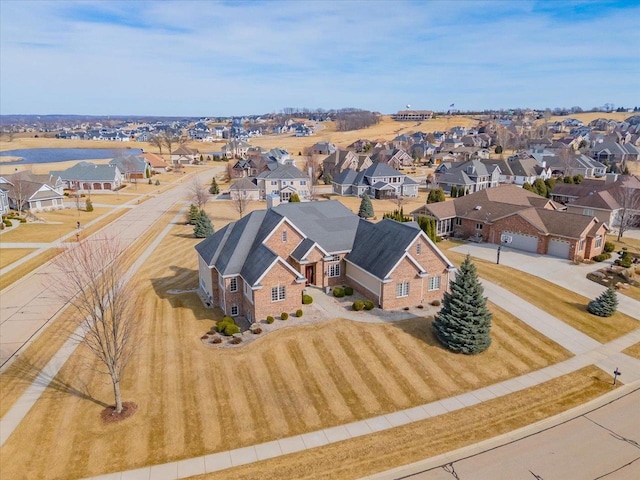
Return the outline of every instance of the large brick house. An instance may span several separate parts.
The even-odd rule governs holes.
[[[437,236],[451,236],[502,245],[534,253],[551,255],[569,259],[589,258],[602,253],[608,228],[604,222],[600,222],[596,217],[566,212],[561,205],[514,185],[505,185],[491,188],[449,201],[425,205],[412,212],[413,217],[425,216],[437,220]]]
[[[227,225],[196,246],[199,263],[199,288],[210,304],[220,307],[227,315],[244,316],[251,322],[300,308],[303,290],[308,285],[324,288],[348,284],[384,309],[413,306],[441,298],[448,287],[452,264],[415,223],[401,223],[386,219],[376,224],[361,219],[337,201],[283,204],[271,209],[252,212],[240,220]]]

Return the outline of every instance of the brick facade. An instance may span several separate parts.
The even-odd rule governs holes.
[[[302,293],[305,287],[304,283],[297,283],[295,275],[287,268],[279,262],[277,262],[269,271],[261,281],[262,288],[253,291],[254,299],[253,310],[254,308],[254,320],[257,321],[264,319],[268,316],[278,317],[283,311],[291,314],[301,307],[302,303]],[[284,300],[272,301],[272,287],[277,287],[284,286],[286,290],[286,297]]]

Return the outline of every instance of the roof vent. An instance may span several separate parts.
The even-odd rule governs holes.
[[[476,205],[474,208],[474,210],[481,210],[482,208],[482,206],[480,205]]]

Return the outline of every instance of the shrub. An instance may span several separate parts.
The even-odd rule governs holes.
[[[237,333],[240,333],[240,329],[237,325],[233,324],[227,324],[225,329],[224,330],[224,334],[228,336],[231,336]]]
[[[352,309],[355,311],[360,311],[364,309],[364,302],[360,300],[355,300],[352,305]]]
[[[404,311],[408,311],[409,309],[409,307],[404,307],[403,309]]]
[[[604,249],[602,250],[606,253],[609,253],[614,251],[615,249],[615,245],[613,242],[607,241],[606,241],[604,245]]]
[[[289,318],[289,314],[285,312],[282,312],[280,316],[281,320],[287,320]]]
[[[364,309],[367,310],[371,310],[375,307],[374,306],[373,302],[369,300],[366,300],[362,303],[364,303]]]
[[[353,295],[354,291],[352,287],[348,286],[344,288],[344,291],[345,295],[349,296]]]
[[[259,327],[255,327],[257,328],[253,328],[252,331],[253,334],[258,334],[262,333],[262,329]]]
[[[26,218],[20,218],[19,221],[21,223],[27,223],[27,222]]]
[[[431,303],[432,306],[439,306],[441,305],[441,301],[437,299],[435,301],[434,299]]]
[[[303,311],[300,309],[299,308],[296,312],[296,317],[300,318],[301,317],[303,316]]]
[[[201,339],[202,340],[207,340],[209,338],[208,335],[207,336],[206,334],[202,336]]]
[[[309,295],[303,294],[302,298],[302,302],[305,306],[306,305],[312,304],[313,300],[313,298]]]
[[[631,267],[632,263],[632,258],[628,251],[624,250],[623,250],[622,254],[619,259],[617,259],[614,263],[622,267],[627,268]]]
[[[244,340],[240,337],[233,337],[229,342],[230,344],[235,345],[239,344]]]
[[[597,262],[601,262],[610,258],[611,258],[611,254],[609,253],[603,253],[593,257],[593,260]]]
[[[155,185],[158,186],[160,185],[160,181],[158,180],[156,180]]]
[[[334,297],[339,298],[341,298],[345,296],[345,294],[344,289],[340,288],[341,287],[337,287],[333,289],[333,293]]]
[[[149,177],[148,184],[151,185],[153,184],[151,183],[153,183],[151,179]]]
[[[222,342],[222,338],[220,336],[216,336],[212,338],[211,341],[212,344],[218,344]]]
[[[267,316],[266,320],[267,324],[272,324],[274,321],[275,320],[273,316]]]

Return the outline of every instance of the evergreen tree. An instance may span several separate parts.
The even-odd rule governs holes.
[[[442,202],[446,200],[442,188],[438,188],[436,189],[431,189],[429,192],[427,200],[427,204],[434,203]]]
[[[618,300],[616,292],[612,287],[608,287],[599,297],[589,302],[587,309],[592,314],[602,317],[610,317],[616,312],[618,304]]]
[[[448,348],[454,352],[468,354],[477,354],[487,349],[491,343],[490,333],[492,313],[486,307],[486,299],[483,295],[484,290],[478,279],[475,265],[471,261],[468,254],[458,271],[455,279],[450,284],[450,292],[445,292],[442,308],[435,317],[433,325],[436,337]]]
[[[545,183],[542,179],[538,178],[534,182],[532,186],[533,187],[533,191],[539,195],[545,197],[547,197],[547,187]]]
[[[205,238],[214,233],[214,228],[208,216],[204,210],[200,210],[194,224],[194,236],[197,238]]]
[[[197,206],[191,203],[188,215],[188,223],[191,225],[195,225],[197,219],[199,215],[199,210]]]
[[[457,188],[454,184],[453,186],[452,184],[450,192],[450,197],[452,198],[456,198],[457,196]]]
[[[532,192],[534,191],[533,187],[530,183],[526,182],[523,185],[523,189],[528,191]]]
[[[219,194],[219,188],[215,177],[213,177],[211,183],[209,190],[209,193],[215,195]]]
[[[358,216],[365,219],[374,217],[374,210],[370,199],[366,193],[362,197],[361,203],[359,209]]]
[[[87,199],[86,201],[85,208],[86,212],[92,212],[94,209],[92,203],[90,199]]]
[[[289,199],[289,202],[292,203],[300,202],[301,201],[299,195],[296,193],[295,193],[291,195]]]

